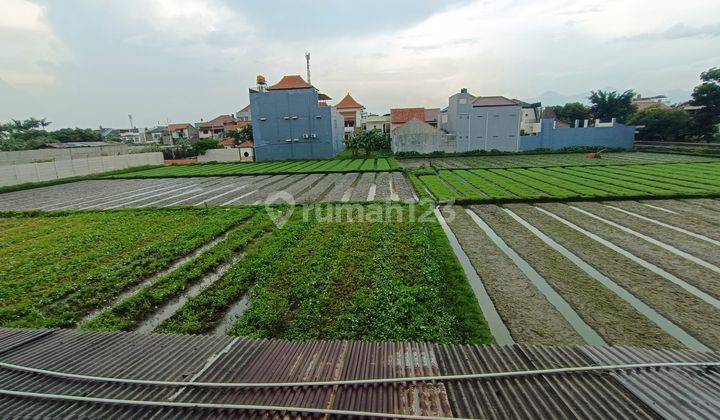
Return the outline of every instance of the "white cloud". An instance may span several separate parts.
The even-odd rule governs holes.
[[[4,52],[0,56],[0,79],[14,87],[24,90],[36,90],[45,88],[55,83],[55,77],[54,66],[63,60],[66,55],[66,51],[62,43],[55,34],[47,19],[47,8],[27,0],[4,0],[2,11],[0,15],[0,50]]]
[[[625,42],[627,38],[649,33],[663,32],[676,25],[715,29],[719,19],[713,11],[717,6],[717,0],[686,0],[680,8],[675,0],[612,0],[601,2],[594,0],[480,0],[435,14],[412,26],[380,34],[366,34],[322,41],[310,46],[298,43],[272,46],[275,55],[294,57],[300,69],[303,49],[312,48],[316,76],[312,80],[335,97],[352,88],[356,99],[366,102],[377,111],[386,111],[388,106],[443,106],[449,95],[464,86],[477,94],[500,94],[518,97],[532,97],[546,90],[556,90],[573,93],[611,86],[626,88],[687,89],[710,57],[720,57],[720,45],[699,47],[706,39],[686,39],[677,45],[669,45],[661,39],[646,39],[647,45]]]

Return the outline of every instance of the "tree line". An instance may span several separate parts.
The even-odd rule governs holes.
[[[589,97],[590,106],[577,102],[552,107],[558,119],[572,126],[576,120],[597,119],[605,121],[615,118],[618,122],[631,125],[642,126],[637,136],[637,140],[667,140],[676,141],[713,140],[718,135],[717,126],[720,122],[720,68],[712,68],[700,75],[701,83],[695,87],[689,104],[696,108],[689,112],[678,106],[667,108],[658,105],[638,110],[633,102],[636,93],[631,90],[621,92],[592,91]]]
[[[44,144],[49,143],[83,142],[98,141],[103,141],[102,135],[90,129],[71,128],[66,128],[53,131],[48,131],[44,129],[52,123],[43,118],[41,119],[31,118],[24,120],[12,120],[7,123],[0,123],[0,150],[4,151],[25,150],[37,149]]]

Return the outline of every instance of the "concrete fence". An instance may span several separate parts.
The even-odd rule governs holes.
[[[0,186],[4,186],[28,183],[95,174],[146,165],[160,165],[164,164],[163,154],[159,152],[131,154],[112,156],[105,156],[54,161],[50,162],[21,164],[0,166]]]
[[[207,150],[205,154],[199,155],[197,159],[198,163],[219,162],[238,162],[241,160],[240,157],[239,149],[235,148],[231,148],[229,149],[211,149]]]
[[[107,156],[123,155],[128,153],[128,145],[122,144],[103,146],[68,148],[27,150],[17,151],[0,152],[0,165],[9,165],[40,162],[53,160],[55,161]]]

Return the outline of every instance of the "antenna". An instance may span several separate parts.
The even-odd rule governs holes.
[[[307,81],[310,85],[311,83],[310,64],[310,52],[306,52],[305,54],[307,71]]]
[[[129,121],[130,125],[130,129],[134,129],[133,120],[133,118],[131,114],[128,114]]]

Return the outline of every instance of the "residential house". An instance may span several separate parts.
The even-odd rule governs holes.
[[[172,141],[167,131],[167,127],[163,126],[157,126],[149,130],[146,130],[146,137],[148,136],[154,142],[160,144],[171,145]]]
[[[468,93],[467,89],[463,89],[459,92],[449,98],[448,108],[441,113],[439,128],[451,135],[455,136],[457,153],[479,150],[517,151],[519,146],[520,130],[523,106],[518,102],[502,96],[475,96]]]
[[[263,76],[257,76],[257,89],[250,89],[250,105],[251,109],[255,159],[259,161],[294,159],[326,159],[335,156],[344,149],[344,118],[336,108],[327,106],[324,102],[328,97],[298,75],[284,76],[277,84],[268,87]]]
[[[251,121],[251,116],[250,105],[249,105],[236,112],[235,116],[237,121]]]
[[[178,143],[182,139],[187,139],[191,142],[196,142],[199,138],[199,133],[197,129],[191,124],[187,123],[179,123],[175,124],[169,124],[167,129],[174,144]]]
[[[638,93],[635,98],[633,98],[632,102],[636,107],[638,111],[641,111],[652,107],[656,107],[662,109],[670,109],[670,107],[667,103],[667,97],[663,95],[659,95],[650,97],[643,97]]]
[[[439,108],[426,109],[424,108],[393,108],[390,113],[390,130],[391,132],[414,118],[427,123],[433,126],[438,126],[438,116],[440,112]]]
[[[348,93],[335,107],[344,118],[344,136],[345,140],[349,139],[352,133],[361,131],[364,115],[365,107],[359,103]]]
[[[220,140],[225,138],[225,126],[236,122],[232,115],[221,115],[207,122],[202,122],[198,125],[199,135],[199,139],[212,138]]]
[[[363,127],[365,131],[379,130],[383,133],[390,133],[391,125],[391,118],[390,114],[380,115],[370,114],[365,117],[365,121]]]
[[[392,131],[391,136],[391,150],[395,153],[411,153],[428,154],[437,152],[452,153],[456,153],[456,141],[454,136],[450,136],[439,129],[438,128],[416,118],[412,118],[411,120]]]

